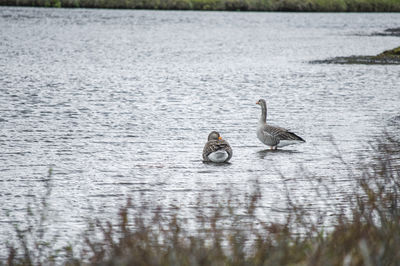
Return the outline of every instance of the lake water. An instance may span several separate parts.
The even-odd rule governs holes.
[[[48,204],[52,211],[51,228],[65,241],[85,229],[87,216],[112,219],[126,198],[163,205],[167,209],[174,205],[182,207],[189,215],[199,196],[223,195],[228,188],[238,196],[252,191],[252,181],[258,180],[263,194],[262,206],[272,221],[285,210],[285,182],[294,198],[310,200],[311,208],[319,206],[321,200],[313,195],[310,183],[302,173],[302,167],[313,177],[326,179],[335,196],[331,204],[344,203],[339,200],[351,187],[346,168],[334,157],[337,153],[333,140],[350,166],[356,168],[360,157],[367,157],[384,129],[394,132],[400,124],[400,66],[368,65],[333,65],[309,64],[308,61],[355,54],[372,55],[399,46],[400,38],[368,35],[399,25],[400,14],[363,14],[196,12],[18,8],[0,7],[0,202],[0,243],[12,238],[11,224],[25,221],[27,204],[45,193],[44,183],[49,167],[53,169],[52,181],[53,189]],[[268,118],[273,124],[288,128],[307,140],[305,144],[290,146],[276,152],[268,152],[255,136],[261,108],[254,103],[260,98],[266,98],[268,106]],[[210,130],[218,130],[231,145],[234,153],[230,164],[220,166],[201,163],[201,152]]]

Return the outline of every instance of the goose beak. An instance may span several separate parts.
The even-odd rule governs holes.
[[[222,136],[221,138],[219,135],[218,140],[222,140]]]
[[[259,101],[258,101],[255,103],[259,105]]]

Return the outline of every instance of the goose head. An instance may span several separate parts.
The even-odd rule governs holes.
[[[222,138],[218,132],[216,131],[212,131],[208,136],[208,141],[215,140],[221,140]]]
[[[262,107],[266,107],[266,101],[264,99],[260,99],[255,103],[261,106]]]

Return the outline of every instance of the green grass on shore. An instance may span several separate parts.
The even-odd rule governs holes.
[[[89,8],[110,8],[133,9],[149,9],[172,10],[194,10],[247,11],[288,11],[311,12],[400,12],[400,0],[0,0],[0,5],[21,6],[54,7],[66,7],[70,8],[74,7]]]
[[[347,200],[347,207],[331,214],[329,230],[320,225],[329,217],[324,209],[319,215],[311,214],[306,203],[302,203],[291,199],[288,191],[288,210],[284,221],[278,223],[259,216],[263,209],[259,207],[264,195],[256,182],[254,192],[238,199],[234,193],[226,193],[222,198],[205,202],[200,198],[194,211],[196,217],[189,227],[186,220],[181,218],[179,208],[166,210],[161,207],[145,205],[135,205],[131,200],[119,210],[118,222],[98,221],[90,223],[89,230],[80,242],[85,244],[79,248],[68,246],[60,250],[54,250],[54,244],[44,241],[46,235],[45,224],[49,198],[51,194],[51,178],[46,179],[47,192],[35,206],[30,206],[27,220],[34,220],[26,229],[16,225],[17,242],[8,244],[9,256],[0,265],[51,265],[55,264],[70,265],[214,265],[328,265],[400,265],[400,143],[390,138],[375,145],[378,147],[365,164],[360,164],[359,172],[348,171],[356,187],[345,196],[327,192],[332,198],[343,197]],[[317,181],[317,177],[309,177],[310,182]]]

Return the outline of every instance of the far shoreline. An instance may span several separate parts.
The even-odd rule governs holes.
[[[265,11],[249,10],[245,11],[237,10],[207,10],[185,9],[159,9],[125,8],[119,8],[97,7],[67,7],[63,6],[59,7],[47,6],[41,6],[19,5],[4,5],[0,3],[0,10],[2,7],[15,8],[30,8],[47,9],[64,10],[62,9],[71,10],[109,10],[132,11],[151,11],[158,12],[156,11],[166,12],[170,11],[172,12],[176,11],[185,12],[210,12],[243,13],[288,13],[311,14],[400,14],[400,11],[392,11],[388,12],[382,11],[372,11],[368,12],[360,11]]]
[[[306,2],[297,0],[288,0],[284,1],[276,0],[173,0],[83,0],[0,0],[0,6],[27,7],[69,8],[105,9],[136,10],[152,10],[175,11],[213,11],[236,12],[279,12],[320,13],[400,13],[400,1],[392,0],[383,0],[379,1],[373,0],[310,0]]]

